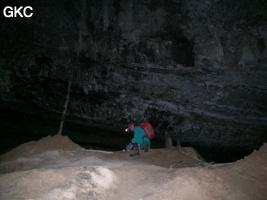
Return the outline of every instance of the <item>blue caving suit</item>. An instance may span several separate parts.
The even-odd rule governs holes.
[[[148,145],[150,145],[150,139],[147,138],[146,135],[145,131],[140,127],[138,126],[137,125],[134,129],[134,138],[130,141],[134,144],[135,143],[137,143],[141,146],[139,147],[144,147]]]

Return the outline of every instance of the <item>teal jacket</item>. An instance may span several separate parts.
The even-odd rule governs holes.
[[[133,143],[137,143],[141,146],[146,146],[150,144],[150,140],[146,137],[146,133],[145,132],[141,127],[137,126],[134,129],[134,137],[131,142]]]

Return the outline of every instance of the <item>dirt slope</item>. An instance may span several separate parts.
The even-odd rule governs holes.
[[[210,164],[205,162],[193,148],[185,147],[166,149],[152,149],[147,153],[142,151],[140,156],[132,157],[129,156],[130,152],[111,152],[90,150],[86,150],[73,143],[68,137],[56,135],[56,136],[44,138],[38,141],[34,141],[21,145],[0,157],[0,199],[31,199],[46,200],[103,199],[156,200],[160,199],[173,200],[189,200],[193,199],[212,200],[216,199],[239,200],[264,200],[267,195],[267,144],[263,145],[260,150],[254,152],[245,158],[234,163],[222,164]]]

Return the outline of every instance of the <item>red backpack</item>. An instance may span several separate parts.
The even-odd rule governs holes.
[[[154,131],[152,126],[151,125],[148,121],[144,121],[144,122],[140,124],[140,126],[146,133],[147,138],[152,139],[155,137]]]

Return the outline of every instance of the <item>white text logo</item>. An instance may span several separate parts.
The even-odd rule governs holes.
[[[8,18],[13,17],[26,17],[28,18],[32,16],[33,14],[33,8],[31,6],[27,6],[25,7],[21,6],[17,8],[15,5],[14,8],[10,6],[6,6],[3,11],[4,16]]]

